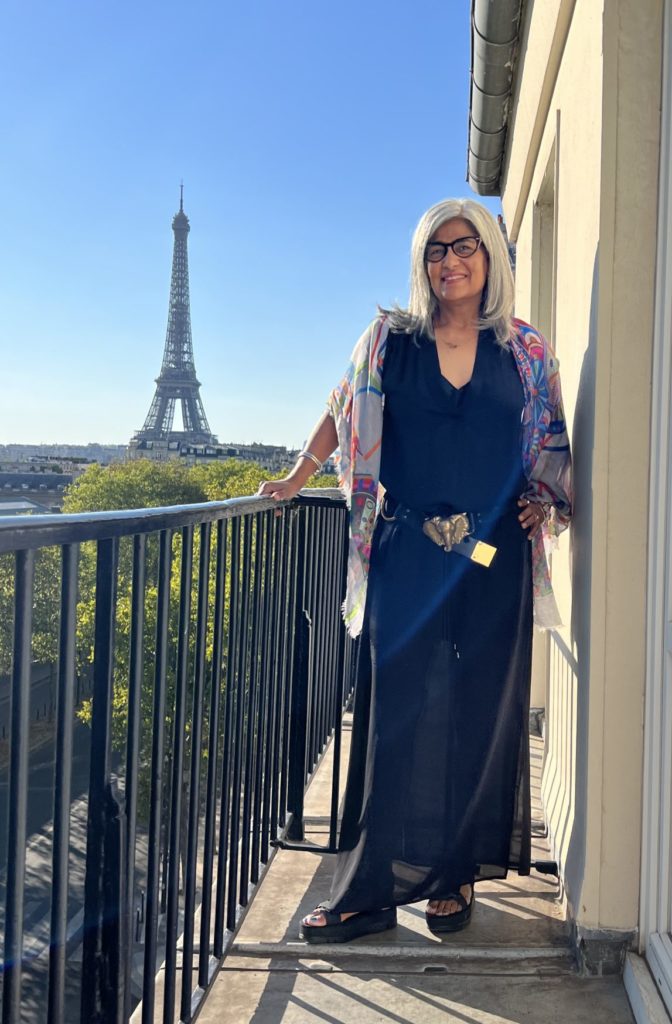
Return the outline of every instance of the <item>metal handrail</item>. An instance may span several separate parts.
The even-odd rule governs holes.
[[[235,518],[239,516],[293,505],[344,503],[343,493],[336,488],[303,488],[295,498],[281,501],[261,496],[247,496],[218,501],[138,509],[76,513],[54,513],[24,517],[0,516],[0,553],[22,550],[32,550],[48,546],[149,533],[167,529],[180,529],[184,526]]]

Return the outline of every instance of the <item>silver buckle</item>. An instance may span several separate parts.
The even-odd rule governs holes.
[[[385,512],[387,497],[385,496],[382,501],[380,508],[380,515],[383,520],[389,522],[395,521],[396,517],[394,514],[388,516]]]

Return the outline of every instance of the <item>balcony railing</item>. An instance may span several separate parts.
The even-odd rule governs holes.
[[[5,622],[11,650],[11,712],[6,757],[0,759],[0,792],[6,792],[5,851],[0,865],[5,889],[1,1024],[148,1021],[191,1021],[198,1011],[275,846],[303,840],[303,794],[330,736],[335,735],[329,846],[335,845],[341,714],[350,692],[356,653],[340,622],[347,554],[347,510],[338,492],[312,491],[280,509],[269,499],[253,498],[191,506],[0,521],[0,562],[13,587],[13,633]],[[52,728],[35,739],[31,716],[31,666],[52,638],[57,669]],[[91,697],[77,705],[81,678],[92,676]]]

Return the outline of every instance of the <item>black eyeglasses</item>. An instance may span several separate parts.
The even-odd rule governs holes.
[[[481,239],[477,236],[466,236],[457,239],[450,243],[436,241],[428,243],[425,250],[425,260],[431,262],[440,262],[444,260],[449,250],[453,251],[455,255],[462,259],[465,259],[475,254],[481,244]]]

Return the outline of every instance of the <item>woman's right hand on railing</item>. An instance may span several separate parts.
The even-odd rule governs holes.
[[[299,491],[302,485],[301,481],[294,476],[294,474],[290,474],[283,479],[266,481],[262,482],[257,493],[260,496],[272,497],[277,501],[288,500],[294,497]]]
[[[335,425],[330,412],[326,409],[316,427],[313,431],[304,449],[298,453],[296,464],[284,478],[262,482],[257,492],[259,496],[273,497],[278,502],[292,499],[308,481],[315,472],[320,469],[324,461],[334,450],[338,443]]]

